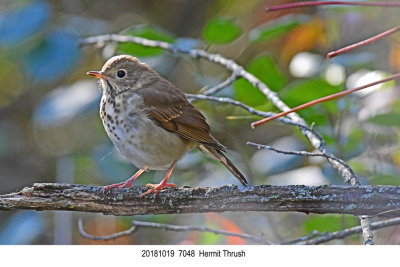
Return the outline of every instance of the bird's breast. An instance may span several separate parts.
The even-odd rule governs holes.
[[[171,163],[176,159],[180,158],[185,152],[193,147],[193,144],[189,144],[177,135],[169,132],[156,125],[148,116],[144,109],[140,96],[135,95],[129,98],[121,99],[119,96],[111,100],[103,96],[100,107],[100,115],[105,129],[109,137],[117,149],[130,161],[139,168],[157,169],[156,170],[168,168]]]

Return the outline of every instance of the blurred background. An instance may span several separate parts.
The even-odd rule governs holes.
[[[320,97],[377,80],[400,70],[400,37],[395,35],[330,60],[326,59],[326,53],[372,36],[397,25],[399,9],[336,6],[296,9],[266,13],[264,7],[291,1],[260,0],[235,1],[219,0],[186,1],[122,0],[113,1],[63,0],[0,0],[0,194],[11,193],[37,182],[48,182],[105,185],[126,180],[137,170],[117,152],[105,133],[98,114],[100,95],[96,79],[86,76],[87,71],[100,69],[108,58],[117,54],[133,54],[188,93],[196,93],[219,83],[231,75],[224,68],[208,62],[133,44],[108,44],[96,46],[78,46],[81,37],[112,33],[121,33],[170,42],[186,48],[198,48],[233,59],[259,78],[280,96],[291,107]],[[334,231],[359,224],[357,217],[337,215],[306,215],[298,213],[252,212],[241,213],[235,212],[176,215],[157,215],[122,217],[66,212],[0,211],[0,244],[254,244],[240,239],[199,232],[182,233],[140,229],[134,235],[107,242],[86,240],[77,231],[77,220],[83,217],[85,230],[91,235],[106,235],[129,228],[132,219],[182,225],[202,225],[224,230],[259,235],[278,243],[301,237],[314,231]],[[394,82],[389,82],[332,102],[321,104],[300,112],[309,124],[313,122],[328,144],[330,150],[350,164],[366,184],[384,184],[399,185],[400,150],[399,146],[400,106],[398,89]],[[283,155],[246,146],[247,141],[270,145],[279,149],[312,151],[312,147],[296,128],[273,122],[253,130],[248,125],[259,118],[233,106],[205,101],[193,102],[208,118],[214,136],[230,149],[228,155],[250,180],[253,185],[266,184],[282,185],[293,184],[317,185],[326,184],[344,184],[342,180],[324,159]],[[220,164],[207,158],[198,151],[193,151],[180,160],[170,180],[180,186],[217,186],[236,183],[236,179]],[[277,111],[265,97],[245,80],[239,79],[216,95],[230,97],[263,111]],[[376,244],[399,244],[400,228],[396,227],[375,231]],[[159,183],[166,173],[152,171],[142,175],[134,184]],[[360,244],[360,237],[355,235],[330,244]]]

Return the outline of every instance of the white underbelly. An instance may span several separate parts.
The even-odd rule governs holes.
[[[151,170],[160,170],[168,168],[173,162],[175,160],[179,159],[189,148],[187,142],[175,134],[169,132],[154,124],[154,122],[146,118],[136,118],[129,123],[127,123],[120,125],[116,125],[114,129],[110,129],[105,125],[106,130],[109,137],[117,149],[131,162],[138,168],[147,168]]]

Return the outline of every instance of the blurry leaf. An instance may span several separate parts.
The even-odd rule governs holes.
[[[399,71],[400,69],[400,46],[398,43],[398,39],[392,39],[390,43],[390,51],[388,57],[389,65]]]
[[[262,55],[252,60],[249,65],[246,69],[258,78],[268,86],[272,90],[277,91],[281,89],[286,83],[286,78],[280,71],[273,60],[271,56],[267,55]],[[246,80],[242,78],[234,82],[235,95],[238,100],[243,102],[248,105],[252,106],[256,106],[264,104],[267,100],[266,96]]]
[[[368,122],[379,125],[386,126],[400,126],[400,113],[388,113],[384,114],[380,114],[368,119]]]
[[[302,51],[307,51],[311,50],[318,44],[326,42],[325,38],[326,39],[322,21],[318,19],[315,19],[306,24],[297,26],[293,30],[288,33],[284,44],[281,51],[281,56],[280,58],[281,62],[287,62],[296,54]]]
[[[155,215],[146,215],[142,217],[144,217],[146,221],[150,221],[163,224],[171,224],[172,220],[173,222],[173,217],[167,214],[159,214]]]
[[[222,244],[224,237],[223,235],[218,235],[211,232],[202,232],[200,236],[199,237],[199,244],[208,245]],[[210,228],[217,229],[219,228],[218,224],[216,224],[213,222],[207,222],[206,226]]]
[[[0,84],[5,85],[0,87],[0,108],[9,105],[13,101],[18,98],[22,90],[22,86],[23,82],[22,75],[18,68],[13,62],[0,58]]]
[[[206,219],[208,224],[211,223],[215,223],[218,225],[214,227],[210,226],[210,228],[219,229],[220,229],[231,232],[238,233],[243,233],[239,227],[231,220],[220,215],[216,213],[207,213],[205,216]],[[226,236],[226,244],[231,245],[241,245],[246,244],[246,241],[238,237],[230,236]],[[216,244],[214,243],[207,243],[210,244]]]
[[[310,79],[300,80],[293,83],[289,85],[280,91],[281,97],[285,99],[288,104],[295,106],[306,103],[307,102],[313,100],[338,92],[343,86],[335,86],[330,84],[323,79],[319,78],[314,79]],[[335,101],[334,100],[329,102],[325,102],[324,104],[329,104]]]
[[[20,42],[26,39],[37,32],[48,21],[51,11],[48,4],[43,1],[35,1],[19,8],[11,11],[0,14],[0,46],[4,45],[9,46]]]
[[[18,245],[31,244],[45,229],[45,223],[43,219],[42,214],[32,211],[20,211],[8,219],[3,226],[0,235],[0,245]]]
[[[355,226],[358,224],[357,218],[353,216],[347,215],[312,215],[303,222],[303,228],[307,234],[311,234],[314,229],[320,232],[332,232]]]
[[[253,107],[266,103],[267,99],[265,95],[259,90],[253,86],[246,80],[242,78],[241,78],[234,82],[235,93],[235,97],[240,101],[248,105]]]
[[[291,107],[295,107],[313,100],[338,92],[342,89],[343,85],[331,85],[325,80],[321,78],[312,79],[300,80],[293,83],[289,85],[280,91],[280,95],[283,101]],[[338,111],[337,105],[335,100],[325,102],[312,107],[310,107],[300,111],[299,112],[306,120],[311,122],[313,121],[319,124],[325,124],[327,121],[327,111],[332,114],[336,114]]]
[[[226,218],[222,218],[221,224],[222,228],[230,232],[239,233],[243,233],[239,227],[232,221]],[[246,243],[247,242],[243,239],[238,237],[231,236],[227,236],[226,238],[227,242],[226,241],[227,245],[245,245]]]
[[[63,76],[65,76],[67,71],[74,67],[79,57],[78,39],[76,36],[63,32],[53,32],[43,40],[42,44],[30,51],[26,58],[27,69],[32,78],[38,81],[53,81]]]
[[[375,185],[387,185],[400,186],[400,176],[391,175],[385,174],[381,174],[374,176],[369,179],[370,184]]]
[[[355,173],[362,175],[367,175],[369,171],[368,166],[367,166],[362,162],[355,160],[351,160],[347,162],[349,166],[353,169]]]
[[[267,22],[267,23],[259,26],[250,31],[249,37],[252,42],[256,42],[269,41],[285,34],[291,30],[295,27],[309,20],[310,16],[300,15],[287,15],[276,20]]]
[[[229,43],[239,37],[241,33],[241,29],[237,25],[232,22],[234,21],[221,18],[217,18],[209,21],[206,25],[203,31],[203,37],[207,42],[220,44],[223,43]]]
[[[392,153],[392,158],[394,162],[397,166],[400,166],[400,151],[399,149],[395,151]]]
[[[129,35],[141,37],[146,38],[151,40],[155,40],[162,41],[170,43],[174,42],[174,37],[164,31],[160,29],[149,26],[142,26],[130,30],[125,33],[125,35]],[[157,55],[163,52],[162,48],[152,47],[146,47],[139,44],[131,43],[121,43],[117,48],[118,52],[122,53],[127,54],[133,55],[138,57],[153,56]]]

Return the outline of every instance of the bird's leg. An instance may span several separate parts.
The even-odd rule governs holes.
[[[177,160],[175,160],[170,167],[165,177],[161,182],[160,184],[148,184],[145,186],[149,187],[153,187],[153,188],[140,195],[140,199],[141,198],[153,192],[155,192],[154,197],[156,197],[159,192],[165,187],[177,187],[177,185],[173,184],[168,184],[167,182],[176,164]]]
[[[131,187],[134,180],[140,176],[146,169],[147,168],[142,168],[144,169],[139,169],[133,176],[124,182],[119,183],[115,184],[110,184],[112,185],[105,186],[104,190],[106,191],[112,188],[118,187],[120,188],[127,187]]]

